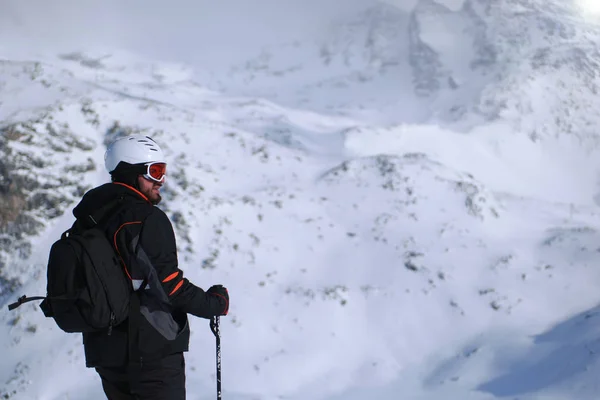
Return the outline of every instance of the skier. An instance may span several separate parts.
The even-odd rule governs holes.
[[[105,166],[113,181],[89,190],[72,212],[77,219],[82,219],[109,202],[119,198],[121,206],[104,229],[115,249],[134,290],[131,302],[137,305],[136,312],[131,311],[128,320],[112,329],[110,335],[105,332],[82,333],[87,368],[95,368],[101,379],[103,390],[109,400],[142,399],[185,400],[185,364],[183,352],[188,351],[190,331],[186,314],[207,318],[228,314],[229,298],[227,288],[217,284],[205,291],[187,280],[178,266],[176,243],[172,225],[166,214],[155,206],[161,202],[160,190],[165,182],[167,162],[161,149],[151,138],[139,134],[118,138],[110,144],[105,154]]]

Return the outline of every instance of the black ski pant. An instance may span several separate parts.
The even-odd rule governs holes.
[[[185,363],[183,353],[177,353],[156,361],[143,363],[136,379],[129,372],[127,367],[112,368],[104,367],[95,367],[101,378],[103,388],[108,400],[185,400]]]

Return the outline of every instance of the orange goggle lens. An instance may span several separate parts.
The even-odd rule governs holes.
[[[162,182],[163,181],[166,174],[166,163],[149,163],[151,164],[147,164],[147,172],[145,176],[145,177],[153,180],[158,182]]]

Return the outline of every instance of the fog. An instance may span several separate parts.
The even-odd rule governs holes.
[[[230,0],[223,2],[204,0],[175,0],[167,2],[162,0],[132,0],[128,1],[110,0],[0,0],[0,54],[18,49],[48,53],[65,51],[115,48],[132,51],[157,59],[214,65],[253,53],[257,47],[299,37],[314,37],[320,35],[330,22],[356,12],[377,2],[373,0]],[[401,3],[414,4],[414,0]]]

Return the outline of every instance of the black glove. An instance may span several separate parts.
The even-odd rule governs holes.
[[[223,306],[222,311],[217,315],[227,315],[229,306],[229,299],[228,290],[224,286],[220,285],[212,285],[207,291],[208,294],[217,298],[222,306]]]

